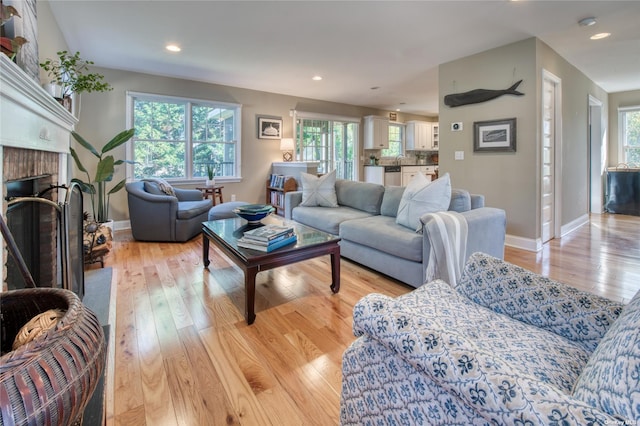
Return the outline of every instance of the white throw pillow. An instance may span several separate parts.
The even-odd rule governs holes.
[[[434,181],[430,182],[423,173],[418,173],[408,184],[403,194],[400,202],[396,219],[396,223],[420,232],[422,226],[419,218],[424,214],[448,210],[451,199],[451,186],[449,174],[447,173]]]
[[[301,173],[302,191],[302,199],[301,206],[313,206],[334,207],[338,207],[335,187],[336,175],[335,169],[333,171],[321,177],[305,173]]]

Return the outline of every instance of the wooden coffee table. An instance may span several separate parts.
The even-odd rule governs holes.
[[[337,293],[340,288],[340,254],[339,237],[312,228],[292,221],[287,221],[270,216],[262,220],[263,223],[289,224],[294,227],[297,238],[297,242],[268,253],[239,247],[236,241],[243,236],[243,232],[261,225],[253,225],[240,218],[226,219],[204,222],[202,230],[203,242],[203,262],[206,269],[209,265],[209,243],[212,242],[233,260],[237,265],[243,269],[245,277],[245,317],[248,324],[252,324],[255,319],[254,303],[255,299],[255,286],[256,276],[259,272],[327,254],[331,256],[331,271],[332,281],[330,288],[333,293]]]

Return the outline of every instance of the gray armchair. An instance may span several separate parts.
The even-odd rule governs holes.
[[[212,205],[209,199],[202,200],[202,193],[198,190],[190,190],[175,188],[176,198],[165,194],[148,182],[137,181],[126,184],[130,220],[133,237],[137,240],[148,241],[170,241],[183,242],[192,238],[202,231],[202,222],[207,221],[208,212]]]

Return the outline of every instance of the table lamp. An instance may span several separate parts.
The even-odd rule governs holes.
[[[282,138],[281,141],[280,145],[280,149],[283,153],[283,161],[287,162],[291,162],[293,159],[293,152],[295,148],[294,140],[291,138]]]

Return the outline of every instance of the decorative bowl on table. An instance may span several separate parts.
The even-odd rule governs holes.
[[[258,223],[267,216],[272,213],[275,209],[272,205],[256,204],[251,204],[247,205],[241,206],[233,210],[235,214],[251,223]]]

